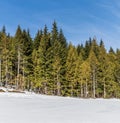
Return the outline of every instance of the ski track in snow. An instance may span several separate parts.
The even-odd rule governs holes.
[[[0,93],[0,123],[120,123],[120,116],[119,118],[120,110],[120,100],[116,99],[81,99],[65,97],[49,96],[33,94],[27,93],[28,94],[8,93]]]

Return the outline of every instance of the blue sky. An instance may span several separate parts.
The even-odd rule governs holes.
[[[54,21],[55,19],[57,23],[59,28],[62,28],[66,37],[68,42],[71,41],[75,46],[79,43],[84,43],[90,37],[96,37],[98,41],[101,39],[104,41],[107,49],[111,46],[114,48],[120,48],[120,1],[118,0],[0,0],[0,28],[4,25],[6,26],[7,32],[10,32],[13,36],[15,32],[18,24],[23,28],[29,28],[31,33],[32,37],[36,34],[37,30],[43,28],[46,23],[50,32],[52,25],[53,20]]]

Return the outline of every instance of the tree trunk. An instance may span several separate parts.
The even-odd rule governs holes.
[[[17,75],[16,88],[17,89],[18,89],[19,81],[20,77],[19,79],[20,69],[20,52],[18,47],[18,62]]]
[[[95,87],[96,89],[95,80],[95,69],[93,69],[93,98],[97,97],[95,96],[96,94]]]
[[[87,81],[86,79],[85,90],[85,98],[89,97],[88,96],[88,88]]]
[[[24,91],[25,87],[25,74],[24,63],[24,59],[23,61],[23,81],[22,88]]]
[[[61,95],[60,88],[60,82],[57,82],[57,95],[60,96]]]
[[[83,86],[81,81],[81,99],[83,96]]]
[[[73,97],[73,85],[71,83],[71,97]]]
[[[104,98],[106,98],[106,85],[104,80]]]
[[[44,82],[44,94],[45,94],[49,93],[47,91],[47,84],[48,83]]]
[[[60,88],[61,85],[59,81],[59,75],[57,75],[57,95],[60,96],[61,95]]]
[[[8,84],[8,69],[7,60],[6,60],[5,73],[6,77],[5,78],[5,85],[7,88]]]
[[[1,77],[2,79],[1,68],[1,58],[0,60],[0,86],[2,86],[2,80]]]

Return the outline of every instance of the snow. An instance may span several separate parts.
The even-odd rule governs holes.
[[[66,97],[49,96],[33,94],[29,93],[25,94],[21,93],[11,93],[5,92],[7,93],[0,93],[0,123],[120,123],[120,120],[119,116],[120,112],[120,100],[118,99],[78,99]]]
[[[3,90],[5,93],[7,90],[7,88],[1,87],[0,86],[0,90]]]

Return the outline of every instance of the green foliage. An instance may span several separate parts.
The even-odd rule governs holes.
[[[33,43],[34,49],[38,50],[38,46],[39,47],[42,36],[42,32],[43,34],[42,30],[38,30],[37,34],[36,35]]]
[[[68,46],[68,53],[66,61],[66,79],[68,83],[67,87],[68,85],[70,89],[69,92],[70,90],[70,95],[73,96],[74,96],[74,89],[76,88],[74,88],[76,84],[75,70],[77,65],[76,63],[78,55],[77,52],[76,48],[71,44]]]
[[[68,44],[64,35],[62,29],[59,30],[55,21],[52,26],[52,30],[48,32],[46,24],[43,30],[38,30],[38,31],[33,41],[30,35],[29,30],[22,30],[19,25],[14,36],[9,36],[11,35],[6,33],[5,25],[0,32],[0,86],[10,86],[14,87],[18,89],[33,91],[37,93],[53,95],[78,97],[87,98],[91,97],[96,98],[114,98],[112,97],[120,98],[120,49],[116,49],[116,53],[111,46],[109,52],[106,51],[103,40],[101,40],[99,45],[96,38],[91,39],[90,37],[84,44],[79,44],[75,47],[74,45],[70,43]]]

